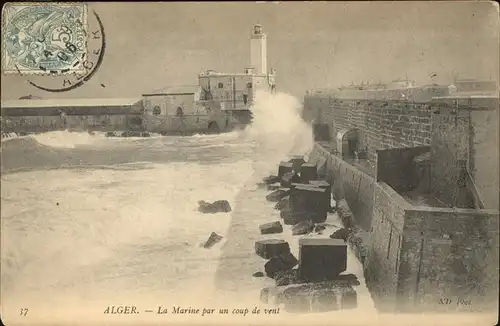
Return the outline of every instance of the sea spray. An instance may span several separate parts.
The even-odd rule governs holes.
[[[93,143],[97,138],[103,138],[103,135],[99,135],[100,137],[91,134],[87,132],[71,132],[67,130],[63,131],[53,131],[34,135],[30,136],[37,140],[40,144],[52,147],[61,148],[74,148],[80,145],[89,145]]]
[[[302,105],[296,98],[288,94],[284,93],[257,92],[255,102],[251,109],[253,114],[253,122],[245,131],[245,136],[254,143],[254,151],[255,155],[254,168],[254,178],[261,178],[272,173],[276,173],[277,167],[280,161],[291,155],[306,155],[312,150],[314,143],[311,127],[302,119]]]

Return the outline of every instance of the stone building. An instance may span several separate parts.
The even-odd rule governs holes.
[[[131,98],[129,99],[37,99],[1,100],[2,132],[38,132],[67,129],[72,130],[99,130],[106,131],[136,129],[141,127],[142,103],[140,98]]]

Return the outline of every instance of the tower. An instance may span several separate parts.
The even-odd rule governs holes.
[[[261,24],[255,24],[251,36],[250,44],[251,50],[251,67],[253,67],[256,74],[267,74],[267,45],[266,34],[263,33]]]

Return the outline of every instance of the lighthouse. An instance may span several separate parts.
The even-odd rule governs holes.
[[[256,75],[262,75],[268,73],[267,68],[267,44],[266,35],[263,31],[261,24],[255,24],[251,34],[250,42],[251,56],[251,61],[250,63]]]

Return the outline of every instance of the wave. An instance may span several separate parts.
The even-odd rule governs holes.
[[[254,150],[256,159],[254,168],[256,176],[263,177],[271,173],[276,173],[275,170],[280,161],[292,155],[308,155],[314,147],[314,141],[312,129],[302,118],[302,105],[296,98],[288,94],[284,93],[257,92],[255,102],[251,109],[253,116],[253,121],[251,125],[243,131],[246,138],[254,144]]]

